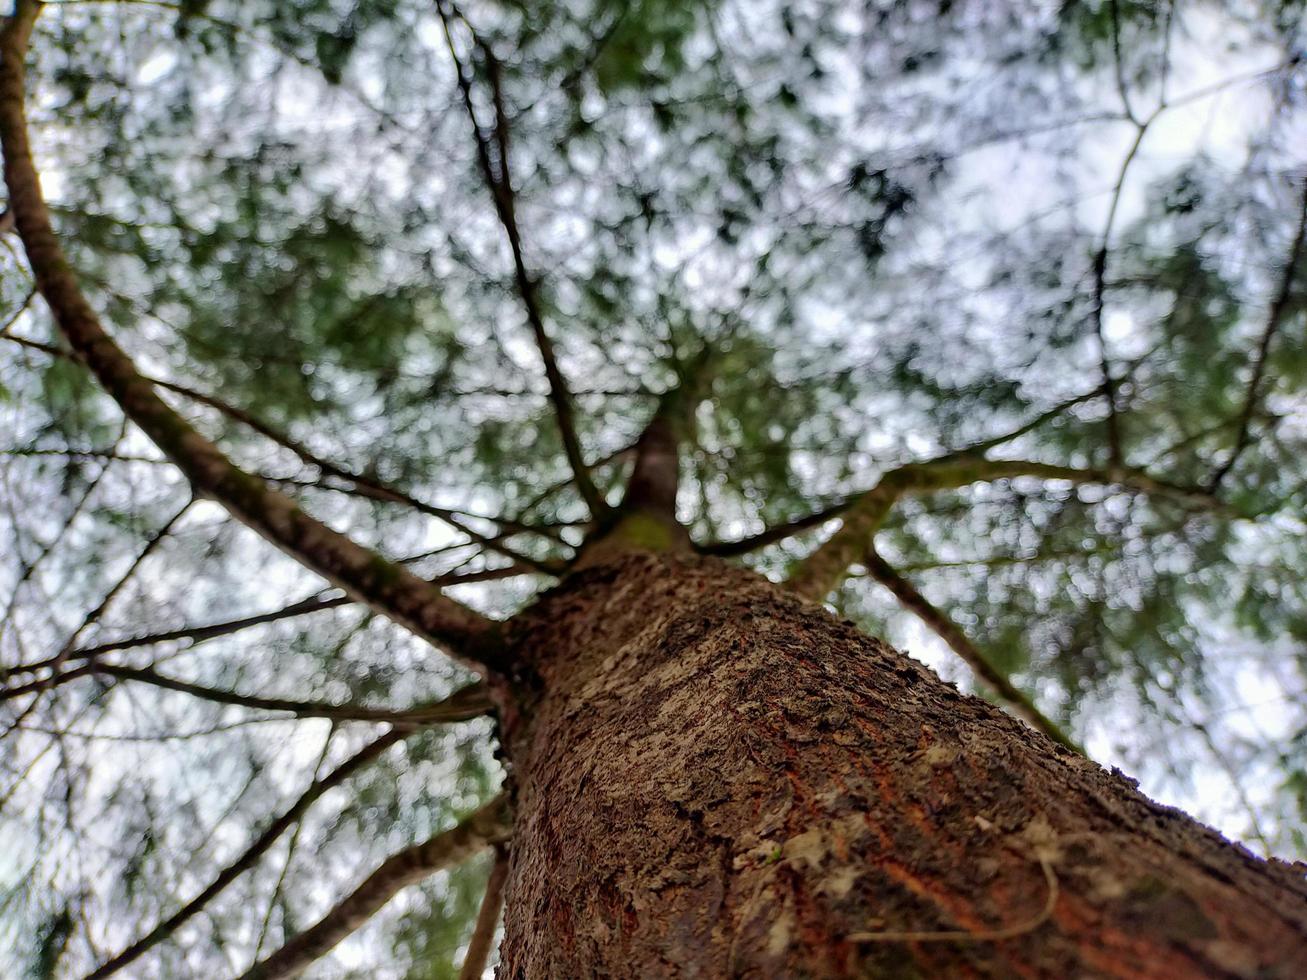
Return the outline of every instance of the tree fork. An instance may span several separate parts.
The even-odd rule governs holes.
[[[754,574],[707,557],[647,553],[612,555],[571,576],[512,622],[511,648],[539,681],[529,709],[504,720],[517,815],[499,975],[509,978],[678,975],[711,977],[990,976],[1164,978],[1301,976],[1307,965],[1307,882],[1287,865],[1262,860],[1177,811],[1148,801],[1129,781],[1057,745],[981,699],[963,695],[917,663]]]
[[[605,560],[606,556],[634,551],[655,553],[692,551],[693,547],[688,530],[677,520],[676,507],[679,484],[680,450],[691,429],[696,396],[709,379],[710,350],[706,348],[682,370],[682,383],[662,395],[657,409],[634,445],[634,466],[620,505],[608,513],[587,538],[573,566],[578,569]]]
[[[818,601],[841,584],[851,565],[860,560],[873,537],[901,496],[960,489],[974,483],[1025,477],[1079,484],[1117,485],[1132,491],[1164,497],[1197,509],[1215,509],[1221,503],[1207,491],[1168,483],[1141,471],[1122,467],[1087,469],[1032,460],[990,459],[965,453],[952,453],[922,462],[904,464],[884,474],[873,487],[854,499],[841,511],[842,526],[801,561],[789,577],[789,587],[798,594]]]

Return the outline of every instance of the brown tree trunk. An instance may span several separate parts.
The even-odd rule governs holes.
[[[1132,784],[1033,732],[984,701],[961,694],[922,666],[753,574],[704,557],[616,555],[573,575],[517,620],[511,641],[526,667],[503,728],[517,815],[505,916],[501,977],[1050,977],[1307,977],[1307,890],[1301,868],[1259,859],[1182,814],[1144,799]]]

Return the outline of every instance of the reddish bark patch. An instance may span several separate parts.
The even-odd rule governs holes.
[[[1297,977],[1307,975],[1307,884],[1285,865],[1260,860],[1176,811],[1149,802],[1127,781],[1061,748],[984,701],[962,695],[917,663],[748,572],[708,558],[625,556],[573,575],[517,620],[510,641],[533,684],[518,691],[523,709],[504,730],[518,806],[501,969],[510,978],[616,976],[739,977]],[[970,939],[877,942],[875,932],[953,932],[971,932]],[[1045,864],[1057,879],[1052,914],[1039,915],[1050,893]],[[1032,925],[1007,939],[983,937],[1025,921]]]

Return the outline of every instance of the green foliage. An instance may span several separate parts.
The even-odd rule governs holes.
[[[608,1],[596,13],[608,27],[596,41],[591,58],[591,72],[600,91],[611,96],[624,88],[646,88],[671,82],[686,69],[685,47],[696,28],[701,26],[705,9],[709,6],[707,0],[637,0],[629,3]]]
[[[51,980],[55,977],[60,961],[63,957],[74,928],[72,913],[65,905],[38,926],[34,944],[35,948],[33,959],[28,975],[33,980]]]
[[[708,365],[683,453],[680,515],[697,542],[745,537],[870,487],[888,468],[995,438],[1052,414],[988,456],[1103,468],[1120,461],[1180,487],[1205,487],[1228,461],[1215,508],[1113,486],[1015,478],[904,499],[879,532],[878,550],[1100,759],[1137,771],[1147,789],[1285,854],[1305,851],[1307,426],[1307,261],[1281,290],[1302,204],[1302,3],[1082,1],[1048,5],[881,0],[860,4],[700,0],[460,3],[451,28],[485,140],[501,104],[523,255],[575,403],[578,435],[599,487],[617,501],[631,465],[624,451],[693,363]],[[143,371],[174,384],[163,395],[250,470],[276,480],[316,516],[428,577],[497,568],[508,559],[418,508],[360,493],[281,443],[402,490],[495,538],[499,516],[523,521],[495,542],[536,561],[567,561],[585,530],[554,413],[435,6],[428,0],[184,0],[173,9],[131,3],[48,5],[34,39],[30,115],[57,228],[91,302]],[[376,734],[374,725],[294,720],[97,675],[49,691],[0,755],[0,827],[34,865],[0,869],[11,969],[78,976],[91,966],[86,921],[100,950],[120,947],[181,904],[305,790]],[[0,366],[0,604],[0,666],[28,663],[60,650],[183,499],[186,487],[75,362],[8,342]],[[227,973],[311,922],[370,867],[488,798],[501,778],[489,724],[475,722],[417,734],[322,800],[178,939],[138,961],[142,978]],[[113,660],[216,688],[273,697],[405,706],[437,698],[469,679],[442,656],[367,611],[343,608],[273,622],[194,645],[185,640],[115,651]],[[201,501],[86,629],[79,645],[248,616],[315,594],[324,585]],[[453,976],[488,867],[481,859],[408,893],[320,974]],[[971,682],[957,663],[859,571],[831,598],[838,610]],[[550,581],[526,575],[453,590],[475,607],[506,617]],[[1257,819],[1214,798],[1205,732],[1234,759]],[[813,529],[745,559],[779,579],[827,532]],[[30,284],[19,255],[0,251],[0,319],[19,309]],[[1117,384],[1122,460],[1112,460],[1102,362]],[[56,338],[38,302],[9,331],[39,344]],[[1137,121],[1154,117],[1129,164],[1126,102]],[[1270,337],[1251,413],[1233,459],[1262,341]]]
[[[117,421],[117,410],[83,369],[73,362],[65,359],[50,359],[41,374],[39,397],[47,419],[40,434],[61,437],[72,445],[100,446],[106,443]]]
[[[458,954],[470,936],[471,926],[480,905],[493,857],[487,854],[463,865],[423,888],[416,907],[401,917],[394,930],[394,944],[408,966],[403,980],[452,980],[458,976],[461,963]]]

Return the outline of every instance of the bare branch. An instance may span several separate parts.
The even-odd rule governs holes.
[[[32,287],[26,294],[22,302],[5,320],[0,326],[0,338],[7,338],[11,330],[22,316],[29,308],[37,293],[36,287]],[[10,212],[6,211],[4,216],[10,216]]]
[[[114,599],[126,586],[143,563],[167,537],[193,504],[191,497],[165,524],[152,534],[129,565],[108,590],[97,605],[85,615],[81,624],[71,634],[51,660],[49,676],[25,686],[36,696],[8,727],[8,731],[18,728],[36,708],[44,693],[57,683],[62,666],[68,659],[82,633],[99,621]],[[0,700],[9,700],[19,695],[13,690],[5,690]]]
[[[478,119],[472,96],[472,74],[458,54],[451,30],[451,14],[458,14],[447,0],[437,0],[436,7],[442,21],[448,49],[455,69],[458,85],[472,129],[478,163],[512,253],[515,282],[542,361],[549,388],[549,396],[575,485],[594,520],[599,521],[610,509],[592,480],[584,459],[577,431],[573,397],[558,365],[553,343],[546,330],[539,302],[537,284],[526,266],[516,213],[508,153],[508,126],[497,62],[489,47],[472,34],[486,62],[496,116],[493,132],[497,159],[492,159],[491,145]],[[465,19],[458,15],[459,19],[471,30]]]
[[[407,709],[373,708],[358,704],[291,700],[242,694],[184,681],[162,675],[151,669],[108,664],[92,664],[88,670],[93,674],[101,674],[142,683],[187,694],[204,700],[254,709],[289,713],[297,717],[314,717],[345,721],[382,722],[409,728],[431,724],[468,720],[487,713],[492,706],[485,684],[474,684],[438,702]]]
[[[1123,160],[1113,191],[1099,249],[1095,253],[1092,266],[1093,283],[1092,302],[1090,313],[1099,352],[1103,391],[1108,407],[1106,426],[1110,459],[1114,465],[1120,465],[1125,461],[1119,419],[1120,408],[1117,381],[1111,370],[1103,317],[1105,299],[1107,263],[1112,232],[1129,170],[1137,155],[1149,127],[1156,114],[1141,122],[1136,122],[1135,136]]]
[[[1022,691],[977,648],[960,628],[945,612],[934,605],[910,582],[885,561],[872,543],[864,554],[863,562],[870,576],[889,590],[904,607],[913,613],[927,626],[938,635],[1007,706],[1031,725],[1056,742],[1071,750],[1082,753],[1082,749],[1055,723],[1041,712],[1027,695]]]
[[[458,512],[428,503],[362,474],[350,474],[339,477],[349,481],[353,486],[342,487],[321,481],[299,481],[268,478],[270,483],[314,486],[320,489],[359,496],[375,501],[402,504],[426,515],[436,517],[453,526],[477,543],[514,561],[547,575],[560,575],[564,566],[556,561],[541,561],[504,545],[504,537],[519,533],[531,533],[557,540],[557,535],[535,526],[507,518],[496,518],[477,515],[477,519],[490,521],[499,525],[502,532],[494,536],[484,535],[470,527]]]
[[[279,980],[297,975],[359,928],[403,888],[421,881],[437,871],[460,863],[479,851],[505,839],[510,831],[507,800],[502,795],[453,828],[397,853],[385,860],[352,892],[335,905],[319,922],[292,939],[281,948],[243,974],[241,980]]]
[[[811,513],[782,524],[771,526],[752,536],[735,541],[708,542],[696,547],[699,553],[724,557],[738,557],[790,538],[810,529],[818,527],[837,517],[861,498],[861,493],[842,499]]]
[[[1123,467],[1090,469],[1026,460],[987,460],[949,455],[921,463],[907,464],[884,474],[876,485],[864,493],[844,511],[842,526],[798,565],[787,582],[791,590],[818,601],[839,585],[851,565],[858,561],[897,500],[903,496],[965,487],[974,483],[1026,476],[1049,481],[1063,481],[1077,485],[1098,484],[1119,486],[1126,489],[1176,500],[1191,508],[1216,509],[1221,504],[1207,491],[1167,483],[1143,472]]]
[[[170,936],[240,875],[254,867],[262,856],[290,826],[296,822],[318,798],[375,760],[393,745],[403,740],[406,730],[393,729],[364,747],[325,776],[314,780],[301,796],[260,834],[241,855],[223,869],[198,895],[135,942],[90,973],[84,980],[100,980],[116,973],[133,962],[156,945]]]
[[[1117,87],[1125,116],[1138,127],[1140,123],[1132,107],[1125,72],[1121,41],[1121,29],[1119,9],[1117,0],[1110,0],[1109,6],[1114,65]]]
[[[992,450],[1031,432],[1064,414],[1072,408],[1096,398],[1105,392],[1101,386],[1095,389],[1067,399],[1041,413],[1029,420],[1004,433],[971,444],[948,453],[939,458],[946,459],[968,457],[982,457]]]
[[[170,642],[190,641],[192,646],[258,626],[352,604],[354,600],[350,596],[321,593],[268,612],[200,626],[188,627],[106,641],[95,645],[71,650],[65,660],[93,660],[102,654]],[[443,575],[429,581],[440,586],[496,580],[522,574],[524,570],[511,566],[466,573]],[[42,660],[24,663],[0,670],[0,682],[20,674],[30,674],[56,666],[57,657],[53,656]],[[39,689],[45,681],[36,681],[28,684],[0,689],[0,702]],[[95,672],[96,668],[92,666],[78,668],[58,674],[50,686],[58,686]]]
[[[120,453],[112,450],[80,449],[69,448],[65,449],[27,447],[0,450],[0,455],[17,458],[50,457],[58,457],[70,460],[96,460],[108,462],[141,463],[172,466],[171,462],[161,457]]]
[[[19,574],[11,589],[4,611],[0,616],[0,638],[12,621],[12,613],[18,601],[23,585],[34,576],[41,564],[52,554],[87,506],[96,490],[109,471],[109,462],[105,463],[88,483],[49,542],[44,545],[32,561],[23,563]],[[125,434],[125,425],[120,428],[114,447],[120,444]],[[0,669],[0,680],[7,675]]]
[[[496,849],[495,858],[460,972],[458,980],[480,980],[488,962],[502,904],[504,888],[508,876],[509,864],[509,854],[505,847],[501,846]]]
[[[287,879],[305,828],[304,822],[300,821],[293,828],[288,839],[277,880],[262,920],[254,954],[256,960],[262,956],[265,943],[268,939],[273,915],[278,905],[282,902]],[[333,738],[338,730],[335,726],[331,726],[322,743],[322,747],[313,770],[315,779],[326,763],[332,744]]]
[[[723,557],[736,557],[782,541],[823,524],[847,511],[863,494],[857,494],[839,500],[812,513],[785,523],[768,528],[747,538],[731,542],[711,542],[698,546],[698,552]],[[963,447],[936,458],[935,463],[983,458],[987,452],[1031,432],[1065,413],[1070,409],[1100,396],[1102,387],[1065,400],[1005,433]]]
[[[1263,831],[1258,815],[1258,809],[1248,796],[1245,784],[1248,774],[1241,771],[1213,736],[1208,726],[1200,722],[1191,722],[1192,727],[1199,735],[1211,755],[1224,774],[1248,819],[1250,835],[1258,843],[1263,857],[1270,858],[1274,856],[1275,850]]]
[[[129,565],[108,590],[94,608],[86,614],[81,625],[69,637],[59,654],[55,666],[69,655],[75,648],[77,641],[85,631],[98,622],[114,599],[121,593],[144,562],[168,537],[193,504],[193,499],[188,499],[186,503],[179,509],[157,530],[150,536]]]
[[[551,484],[542,488],[522,506],[518,513],[518,521],[523,519],[552,496],[571,485],[571,479]],[[601,457],[587,466],[588,470],[592,471],[604,466],[620,461],[624,457],[633,455],[636,447],[636,443],[632,443]]]
[[[311,451],[308,447],[248,412],[221,399],[176,383],[150,378],[153,383],[195,401],[213,408],[287,449],[323,474],[352,484],[356,493],[374,500],[407,505],[422,513],[445,522],[478,543],[505,556],[551,574],[557,574],[558,568],[545,562],[540,562],[505,546],[499,538],[486,536],[469,526],[464,516],[456,511],[423,501],[402,490],[364,473],[360,473],[330,461]],[[482,517],[507,531],[537,533],[535,528],[507,519]]]
[[[185,473],[197,493],[219,501],[231,514],[297,560],[418,635],[451,651],[480,671],[497,656],[498,625],[444,595],[436,587],[306,514],[295,502],[238,467],[170,407],[106,332],[81,290],[52,227],[31,152],[25,113],[25,58],[30,34],[42,5],[32,0],[20,0],[0,33],[0,145],[3,149],[5,180],[17,228],[40,291],[65,339],[132,421]]]
[[[170,642],[187,641],[198,643],[236,633],[253,627],[351,604],[355,600],[345,595],[327,596],[324,592],[264,613],[202,625],[116,639],[69,651],[68,660],[80,660],[94,658],[101,654]],[[17,665],[0,673],[0,679],[22,673],[30,673],[49,668],[55,664],[55,656],[43,660]]]
[[[790,574],[787,585],[792,591],[818,602],[842,581],[851,565],[859,559],[903,490],[898,470],[885,475],[873,488],[863,494],[845,510],[840,528],[801,562]]]
[[[555,563],[539,561],[506,546],[502,541],[506,533],[530,533],[550,535],[538,528],[512,519],[466,514],[423,501],[374,477],[357,472],[326,459],[295,439],[247,411],[223,399],[178,383],[147,375],[141,375],[149,383],[211,408],[248,428],[294,454],[303,462],[319,470],[323,476],[337,479],[351,485],[343,489],[320,481],[308,485],[355,494],[374,500],[407,505],[422,513],[439,519],[485,547],[547,574],[558,574],[562,568]],[[2,338],[55,357],[83,362],[76,352],[22,337],[8,336]],[[493,537],[483,535],[466,522],[469,517],[495,523],[505,532]],[[261,477],[271,484],[287,484],[293,481]]]
[[[1305,182],[1298,221],[1289,258],[1285,265],[1279,290],[1269,310],[1266,324],[1258,345],[1243,407],[1238,418],[1238,427],[1233,446],[1229,454],[1213,473],[1208,483],[1208,490],[1215,491],[1251,441],[1251,426],[1261,395],[1268,358],[1273,342],[1289,308],[1298,267],[1302,257],[1304,241],[1307,236],[1307,182]]]

